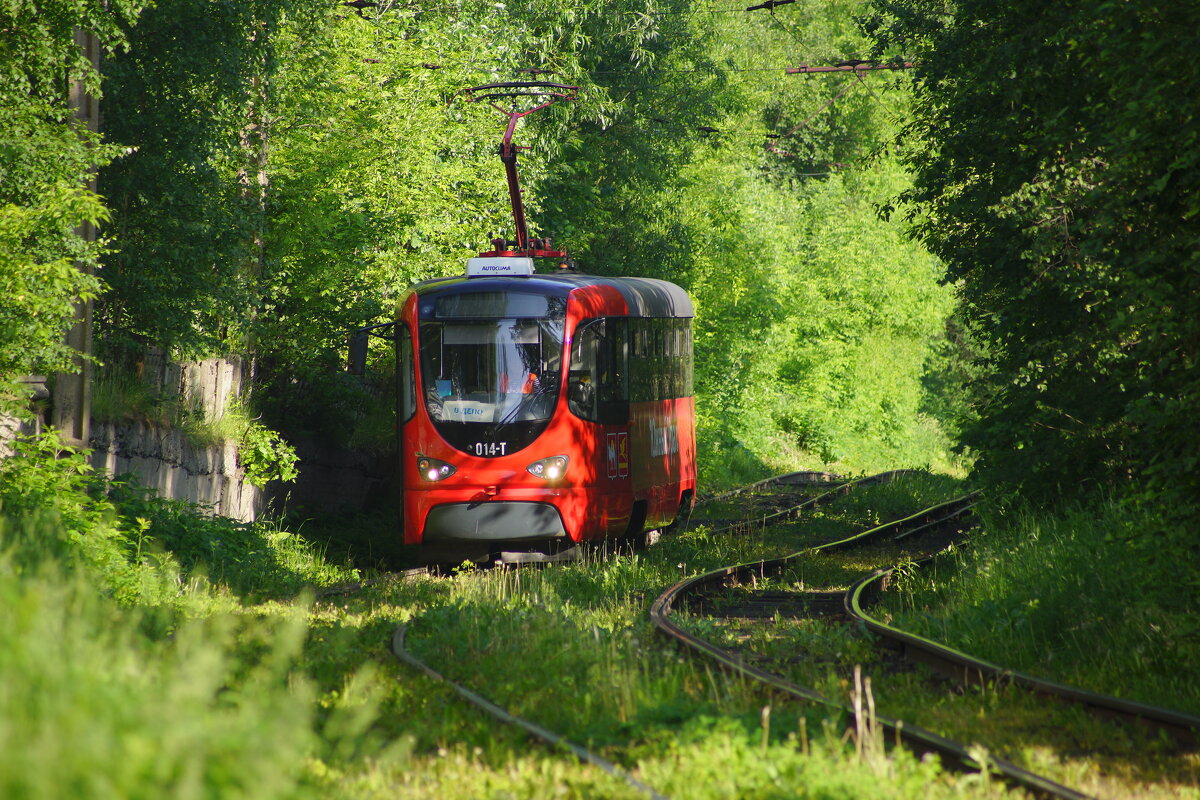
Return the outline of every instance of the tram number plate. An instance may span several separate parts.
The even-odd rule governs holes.
[[[474,452],[476,456],[487,457],[491,457],[502,456],[506,454],[507,442],[478,442],[474,444]]]

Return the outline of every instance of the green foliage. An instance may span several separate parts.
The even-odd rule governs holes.
[[[898,225],[878,219],[873,206],[906,184],[895,158],[875,155],[906,101],[884,81],[865,88],[764,72],[762,63],[790,63],[798,37],[815,57],[843,58],[867,47],[850,23],[852,3],[802,21],[696,13],[681,31],[668,26],[681,43],[665,51],[644,76],[631,68],[618,76],[622,86],[635,87],[612,122],[598,128],[577,123],[543,186],[546,228],[564,232],[586,271],[661,277],[684,285],[696,302],[696,371],[703,480],[718,486],[807,463],[840,462],[857,468],[938,462],[948,445],[934,421],[921,415],[925,402],[922,380],[929,343],[942,338],[950,293],[934,284],[940,268],[928,254],[902,238]],[[789,133],[778,140],[764,138],[764,130]]]
[[[0,203],[35,207],[49,190],[82,187],[88,170],[115,154],[114,148],[98,148],[99,138],[76,123],[69,97],[72,81],[78,81],[94,97],[98,94],[100,78],[75,39],[78,30],[94,32],[104,46],[117,50],[126,44],[122,27],[135,19],[143,3],[136,0],[119,0],[103,3],[92,0],[49,0],[37,3],[13,0],[0,7],[0,28],[5,32],[0,47],[0,104],[6,111],[0,119]],[[75,244],[59,235],[37,238],[24,245],[43,259],[49,252],[61,252]]]
[[[12,203],[0,205],[0,375],[8,376],[67,369],[74,351],[62,343],[63,335],[73,322],[74,302],[94,298],[102,285],[96,278],[76,268],[75,258],[91,258],[95,251],[89,251],[75,236],[73,229],[84,221],[95,225],[107,216],[97,197],[78,188],[59,186],[49,187],[37,202],[28,206]]]
[[[0,695],[0,790],[6,798],[100,797],[153,798],[168,796],[299,798],[316,796],[310,762],[325,753],[380,753],[366,746],[363,727],[374,718],[373,707],[358,695],[328,702],[321,721],[311,684],[301,673],[301,649],[306,633],[303,604],[264,613],[224,615],[218,609],[236,610],[227,589],[254,596],[291,597],[308,585],[348,580],[355,574],[326,564],[297,536],[262,523],[243,525],[200,514],[198,508],[151,498],[132,487],[108,484],[92,473],[83,454],[62,446],[54,434],[18,440],[16,456],[0,461],[0,598],[6,617],[0,628],[0,678],[7,690]]]
[[[1039,497],[1131,483],[1166,498],[1171,514],[1194,517],[1200,490],[1200,440],[1193,433],[1200,402],[1197,361],[1200,356],[1200,228],[1196,227],[1200,123],[1182,110],[1194,105],[1198,67],[1178,62],[1177,53],[1195,40],[1200,11],[1194,4],[1112,3],[1099,0],[1055,4],[878,0],[869,24],[879,48],[900,52],[920,65],[913,72],[913,115],[901,136],[905,162],[914,170],[914,186],[900,195],[913,205],[909,217],[914,234],[944,261],[963,302],[962,318],[986,355],[988,369],[975,383],[981,417],[965,440],[980,452],[979,473],[993,485]]]
[[[94,297],[102,284],[96,279],[77,270],[73,261],[94,266],[102,248],[87,243],[78,229],[85,224],[97,224],[108,217],[97,197],[84,189],[88,172],[117,154],[117,148],[100,145],[99,138],[78,124],[68,99],[74,80],[95,96],[100,78],[76,42],[76,30],[93,31],[104,46],[117,49],[125,43],[120,27],[135,17],[142,4],[134,0],[100,3],[93,0],[52,0],[36,3],[15,0],[0,7],[0,122],[0,414],[20,411],[25,398],[12,399],[8,382],[19,374],[71,369],[71,351],[61,342],[72,321],[72,304]]]
[[[446,105],[459,88],[484,81],[471,64],[459,63],[463,54],[484,49],[494,32],[491,20],[478,26],[460,24],[437,15],[427,20],[390,12],[370,22],[353,14],[330,17],[316,30],[284,30],[277,44],[288,56],[277,85],[284,123],[277,126],[273,143],[271,218],[267,240],[270,259],[264,279],[263,343],[292,376],[339,369],[349,330],[391,317],[399,295],[415,280],[460,271],[461,260],[504,224],[503,187],[488,140],[496,138],[497,115],[482,108]],[[436,71],[420,67],[440,49],[451,63]]]
[[[98,556],[100,560],[120,559],[128,549],[128,539],[118,526],[110,524],[109,515],[113,507],[103,496],[104,485],[92,472],[84,454],[62,443],[54,430],[42,435],[19,437],[13,442],[13,456],[0,460],[0,513],[12,521],[52,519],[67,537],[62,544],[72,541],[85,544],[81,553]],[[101,531],[85,541],[84,532]]]
[[[494,4],[472,2],[453,13],[385,6],[363,13],[280,0],[245,8],[187,0],[148,10],[131,36],[132,48],[107,68],[109,135],[137,150],[101,175],[114,209],[119,251],[106,275],[114,288],[98,314],[105,340],[149,340],[192,356],[230,348],[255,351],[262,391],[257,399],[275,425],[306,432],[324,428],[357,442],[356,428],[387,429],[366,410],[380,400],[328,375],[339,370],[348,330],[392,317],[395,300],[416,280],[461,272],[461,261],[494,235],[512,236],[501,167],[493,151],[504,121],[483,103],[469,104],[456,95],[464,86],[525,76],[515,69],[553,69],[553,79],[581,86],[578,98],[520,124],[521,174],[532,227],[572,251],[585,272],[670,278],[690,290],[697,303],[697,374],[704,462],[737,463],[748,477],[806,460],[869,465],[936,462],[946,446],[933,421],[923,416],[922,379],[929,342],[941,338],[948,297],[932,285],[936,264],[871,208],[905,185],[894,158],[878,152],[906,99],[883,79],[859,87],[851,77],[805,79],[762,68],[791,63],[798,40],[814,60],[856,56],[867,46],[851,20],[856,0],[786,24],[770,15],[719,15],[689,0]],[[372,371],[386,375],[391,355],[373,347]],[[712,467],[705,479],[720,480],[723,467]]]
[[[663,793],[688,797],[799,796],[993,797],[997,788],[976,776],[945,773],[936,762],[867,742],[846,742],[843,719],[775,699],[749,683],[684,656],[653,633],[644,615],[650,598],[681,575],[735,561],[751,561],[920,507],[957,490],[944,476],[919,475],[851,494],[814,516],[761,537],[720,535],[695,529],[633,556],[593,552],[585,562],[534,570],[462,570],[453,576],[376,582],[357,593],[326,597],[316,604],[287,600],[306,584],[325,585],[361,577],[327,562],[295,533],[201,516],[185,504],[164,502],[126,485],[103,501],[81,455],[65,452],[49,437],[24,443],[21,457],[0,466],[0,594],[7,621],[0,629],[0,785],[6,797],[323,797],[551,795],[634,796],[626,787],[487,719],[436,683],[395,664],[387,646],[397,622],[414,619],[408,644],[436,667],[503,704],[602,752]],[[1119,620],[1125,637],[1106,648],[1139,666],[1120,677],[1133,683],[1185,686],[1196,643],[1189,617],[1151,612],[1146,597],[1131,605],[1122,557],[1094,564],[1094,534],[1073,535],[1094,513],[1061,525],[1045,518],[995,537],[977,572],[1005,578],[991,608],[1015,599],[1004,613],[986,613],[985,644],[1007,651],[1034,629],[1066,643]],[[831,622],[806,639],[813,651],[859,662],[871,655],[867,642]],[[140,564],[147,583],[174,589],[174,598],[146,591],[111,602],[113,578]],[[1055,665],[1069,658],[1107,683],[1116,672],[1087,645],[1053,650]],[[845,693],[829,663],[780,645],[766,654],[827,673],[830,695]],[[1156,520],[1118,510],[1090,524],[1124,534]],[[1050,616],[1020,625],[1041,608],[1030,597],[1060,611],[1089,608],[1078,630]],[[956,722],[973,732],[997,714],[973,704]],[[79,556],[98,540],[118,544],[109,563]],[[831,570],[834,582],[863,569],[862,558],[851,557]],[[814,587],[827,580],[818,567],[806,562],[803,579]],[[1068,761],[1069,781],[1096,771]],[[945,725],[946,703],[927,702]],[[36,516],[51,504],[62,513],[55,519]],[[1127,545],[1118,536],[1109,544],[1118,556]],[[153,610],[166,600],[182,613]],[[1040,747],[1037,762],[1058,760]],[[888,669],[904,681],[920,674]],[[214,613],[220,600],[233,614]]]
[[[315,546],[265,518],[249,524],[210,515],[194,504],[152,497],[147,490],[123,480],[111,481],[91,470],[85,454],[63,445],[54,431],[15,440],[15,456],[0,460],[0,521],[6,521],[6,539],[43,549],[65,566],[89,571],[122,604],[207,609],[210,600],[197,593],[196,577],[250,596],[293,597],[311,585],[323,585],[352,578],[352,571],[323,562]],[[41,541],[26,541],[35,532]]]
[[[6,623],[0,627],[0,679],[7,689],[0,696],[0,793],[11,798],[215,796],[252,798],[305,796],[300,784],[302,759],[315,748],[310,689],[287,675],[298,651],[304,627],[296,622],[212,620],[181,624],[169,644],[147,638],[148,618],[121,609],[97,590],[90,572],[71,570],[63,559],[80,546],[77,540],[65,553],[49,544],[73,536],[52,519],[16,521],[6,507],[0,521],[0,600],[6,611]],[[258,654],[241,643],[257,641]]]
[[[238,443],[238,461],[245,470],[247,479],[256,486],[265,486],[269,481],[276,480],[287,482],[294,481],[298,474],[296,466],[298,458],[294,449],[276,432],[255,421],[251,421],[245,428]]]
[[[130,35],[130,49],[105,64],[106,132],[109,137],[131,147],[133,151],[100,174],[101,189],[114,208],[118,247],[106,274],[113,290],[97,313],[111,338],[170,346],[186,356],[206,356],[246,345],[249,325],[260,305],[259,277],[264,269],[265,173],[271,126],[273,80],[279,66],[274,46],[275,32],[292,19],[291,12],[311,4],[287,0],[246,4],[183,0],[148,8]]]
[[[282,528],[268,516],[254,522],[245,523],[209,514],[195,504],[158,498],[137,484],[115,486],[110,494],[111,500],[121,517],[138,521],[142,528],[142,550],[169,554],[186,582],[200,577],[207,583],[226,588],[244,598],[293,598],[308,588],[353,579],[354,573],[323,558],[323,551],[307,540]]]
[[[580,73],[579,52],[596,38],[621,43],[622,55],[637,59],[654,31],[619,23],[620,10],[588,3],[539,5],[501,15],[482,2],[469,25],[455,15],[415,13],[405,8],[384,9],[370,19],[342,8],[281,1],[250,6],[218,5],[197,1],[157,6],[133,30],[131,51],[106,69],[111,137],[136,147],[138,152],[106,171],[101,180],[116,209],[121,246],[110,276],[114,291],[101,316],[111,335],[148,339],[197,355],[250,342],[265,356],[286,358],[290,368],[336,365],[346,331],[390,314],[390,302],[414,280],[460,269],[461,259],[505,226],[504,187],[491,145],[499,136],[500,117],[486,107],[448,102],[459,89],[525,65],[526,53],[564,51],[563,71]],[[441,52],[447,64],[428,70],[432,52]],[[472,54],[491,51],[496,62],[477,64]],[[526,179],[536,181],[540,160],[527,164]]]
[[[16,442],[17,456],[0,461],[0,598],[8,615],[0,631],[0,678],[8,689],[0,699],[0,789],[6,797],[138,797],[187,796],[292,798],[314,796],[305,763],[319,752],[344,748],[343,738],[360,732],[331,724],[344,716],[337,702],[327,715],[330,725],[318,735],[315,700],[309,683],[298,674],[298,658],[306,630],[301,613],[224,616],[218,610],[236,608],[228,589],[248,595],[290,597],[311,584],[351,579],[355,574],[325,565],[299,537],[262,523],[243,525],[201,514],[198,508],[148,497],[133,487],[109,484],[90,471],[84,455],[63,447],[53,433]],[[370,709],[355,708],[355,718],[370,717]]]
[[[108,498],[109,483],[90,468],[85,454],[62,444],[54,430],[42,435],[19,438],[14,442],[15,455],[0,462],[0,538],[14,547],[10,562],[19,566],[28,557],[30,569],[49,558],[64,567],[88,572],[118,602],[125,605],[164,606],[183,601],[187,592],[181,590],[177,565],[147,547],[145,520],[116,517],[113,502]]]

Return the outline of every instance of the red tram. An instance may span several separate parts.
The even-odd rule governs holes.
[[[418,283],[401,301],[396,327],[404,532],[406,544],[473,546],[486,551],[635,537],[672,521],[693,502],[696,484],[691,322],[694,310],[686,292],[673,284],[655,279],[595,277],[565,269],[553,274],[535,274],[532,257],[499,256],[470,258],[466,275]]]
[[[468,260],[466,275],[421,282],[402,298],[394,328],[398,374],[398,411],[404,542],[491,554],[515,547],[549,549],[573,543],[620,538],[634,539],[673,520],[693,502],[696,484],[691,322],[694,308],[683,289],[658,279],[588,277],[568,268],[549,275],[534,272],[533,258],[566,259],[566,253],[550,249],[549,239],[530,239],[517,174],[518,148],[511,142],[519,120],[556,102],[573,99],[578,87],[537,81],[512,81],[468,88],[459,93],[469,102],[485,101],[509,118],[499,152],[506,172],[516,240],[492,239],[495,250]],[[500,101],[528,107],[502,108]]]

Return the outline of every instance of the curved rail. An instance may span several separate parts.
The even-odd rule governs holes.
[[[894,478],[919,472],[912,469],[898,469],[847,481],[839,482],[827,491],[807,499],[794,506],[769,515],[755,518],[755,522],[765,524],[783,517],[794,516],[808,509],[831,502],[841,496],[848,494],[858,487],[888,482]],[[706,503],[736,495],[756,488],[772,484],[778,484],[795,475],[801,475],[809,473],[787,473],[705,500]],[[720,533],[735,529],[738,525],[728,525],[713,532]]]
[[[406,625],[400,625],[393,634],[392,645],[393,654],[400,660],[419,670],[435,680],[448,684],[460,696],[502,722],[516,726],[552,745],[567,749],[581,761],[594,765],[610,775],[625,781],[628,785],[655,800],[667,800],[664,796],[609,761],[543,727],[515,715],[467,688],[447,678],[410,653],[405,647]]]
[[[821,552],[830,552],[855,547],[877,539],[885,538],[891,533],[894,541],[923,533],[930,529],[944,524],[964,514],[976,505],[978,493],[972,492],[925,509],[907,517],[890,521],[873,528],[842,539],[828,542],[789,556],[787,558]]]
[[[718,494],[697,498],[696,506],[719,501],[767,486],[774,485],[831,486],[838,486],[847,481],[845,477],[832,473],[817,471],[799,471],[779,475],[768,478]]]
[[[1002,667],[926,638],[902,630],[870,616],[864,609],[864,600],[875,598],[882,590],[882,583],[896,569],[892,567],[879,570],[862,578],[848,589],[844,597],[845,610],[852,617],[860,621],[875,634],[900,646],[906,658],[926,664],[964,683],[989,680],[1008,682],[1038,693],[1073,702],[1101,715],[1126,719],[1164,731],[1177,740],[1194,743],[1200,730],[1200,717],[1173,710],[1100,694]],[[920,567],[930,561],[931,557],[913,562]]]
[[[891,533],[896,539],[937,524],[943,524],[962,514],[973,505],[975,495],[965,495],[900,520],[896,520],[852,536],[777,558],[724,567],[679,581],[660,595],[650,609],[651,620],[660,632],[684,646],[712,658],[727,668],[762,682],[791,697],[816,703],[850,714],[854,714],[854,708],[848,703],[833,699],[748,663],[736,654],[684,630],[671,619],[673,607],[689,593],[747,575],[763,575],[801,557],[815,552],[837,550],[881,538]],[[994,771],[1008,781],[1041,795],[1075,800],[1089,796],[1003,759],[990,759],[983,765],[962,744],[898,719],[876,715],[877,724],[918,751],[936,753],[965,769]]]

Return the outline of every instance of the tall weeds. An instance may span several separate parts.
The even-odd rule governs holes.
[[[1150,703],[1200,712],[1200,690],[1195,681],[1195,664],[1200,662],[1200,626],[1196,622],[1196,597],[1187,584],[1187,574],[1164,570],[1141,552],[1151,532],[1165,524],[1155,513],[1110,498],[1052,513],[1023,509],[985,514],[983,533],[951,563],[941,563],[911,584],[898,624],[1010,667]]]

